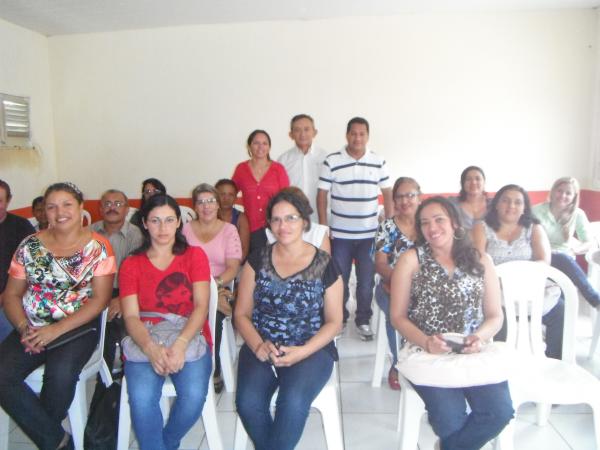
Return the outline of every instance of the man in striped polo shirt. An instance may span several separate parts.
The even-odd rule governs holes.
[[[372,340],[373,334],[369,323],[372,313],[371,305],[374,279],[374,263],[370,254],[378,223],[378,198],[380,191],[383,195],[385,214],[389,218],[393,213],[392,201],[391,182],[384,159],[367,149],[369,134],[369,124],[364,118],[356,117],[348,122],[346,135],[347,145],[342,150],[328,155],[323,164],[319,180],[317,199],[317,206],[320,224],[329,225],[332,239],[332,254],[342,273],[344,284],[344,324],[348,319],[349,314],[346,305],[349,295],[348,281],[353,260],[356,266],[356,275],[357,281],[356,292],[357,306],[355,322],[359,336],[364,340]],[[331,198],[331,224],[327,223],[328,192]]]

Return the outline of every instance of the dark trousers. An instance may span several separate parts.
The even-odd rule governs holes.
[[[17,331],[13,331],[0,346],[0,405],[12,418],[37,447],[43,450],[55,450],[61,441],[65,433],[61,423],[66,416],[75,394],[75,388],[80,373],[92,354],[98,343],[98,332],[91,332],[51,350],[36,354],[26,354]],[[25,382],[26,377],[42,364],[45,364],[42,389],[39,398]]]
[[[552,252],[551,265],[566,274],[581,293],[588,303],[594,307],[598,307],[600,304],[600,295],[589,282],[586,275],[574,258],[567,254],[559,252]]]
[[[348,284],[353,261],[355,264],[357,284],[356,289],[356,294],[357,306],[355,320],[356,325],[368,324],[372,315],[372,310],[371,306],[373,293],[375,269],[374,262],[371,256],[371,250],[373,243],[373,239],[348,239],[334,238],[332,241],[332,256],[341,271],[344,284],[344,322],[348,321],[349,313],[346,306],[349,296],[349,289]]]

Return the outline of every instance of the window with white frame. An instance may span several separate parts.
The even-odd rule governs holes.
[[[31,147],[30,109],[29,98],[10,95],[0,93],[0,145],[5,146]]]

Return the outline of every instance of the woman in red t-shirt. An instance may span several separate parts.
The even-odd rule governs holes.
[[[289,180],[285,167],[279,163],[271,160],[269,154],[271,146],[271,138],[265,130],[254,130],[247,139],[247,148],[250,159],[238,164],[232,177],[233,180],[243,195],[242,199],[245,213],[248,218],[250,229],[250,252],[256,248],[261,248],[267,245],[267,240],[265,232],[266,220],[266,208],[270,199],[283,188],[289,187]]]
[[[183,437],[200,417],[206,396],[212,365],[210,350],[206,344],[206,352],[198,359],[186,362],[185,353],[190,340],[204,327],[206,336],[207,318],[210,292],[209,288],[210,272],[207,258],[201,248],[188,246],[185,238],[181,233],[181,217],[180,208],[171,196],[159,194],[148,199],[141,211],[144,239],[143,245],[122,263],[119,276],[122,312],[128,334],[148,358],[148,362],[125,361],[125,369],[133,427],[141,449],[177,449]],[[144,317],[144,313],[174,314],[187,317],[187,323],[171,346],[166,346],[153,340],[143,321],[154,323],[162,319],[154,317]],[[159,401],[163,384],[166,376],[170,376],[177,392],[177,400],[164,427]]]

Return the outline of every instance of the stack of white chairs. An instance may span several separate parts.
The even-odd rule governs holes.
[[[207,440],[210,450],[223,450],[223,444],[217,420],[216,405],[214,390],[212,384],[212,375],[214,371],[214,350],[212,354],[213,366],[213,370],[209,379],[208,391],[202,413],[202,418]],[[131,426],[130,408],[128,400],[126,376],[122,378],[122,383],[120,405],[117,450],[127,450],[129,446]],[[211,279],[210,286],[210,297],[208,318],[212,337],[214,343],[214,335],[218,297],[218,290],[215,281]],[[165,422],[168,416],[170,406],[169,399],[176,397],[176,392],[173,384],[169,377],[166,379],[162,389],[161,408]]]
[[[107,310],[104,310],[101,317],[101,324],[99,344],[80,374],[79,380],[76,385],[75,395],[71,405],[68,411],[68,415],[74,444],[76,450],[84,450],[84,431],[88,415],[86,385],[88,380],[94,377],[99,373],[105,386],[110,386],[112,379],[110,371],[104,360],[103,355],[105,333],[105,329],[107,318]],[[0,407],[0,450],[7,450],[9,438],[9,417]],[[34,371],[27,377],[26,382],[35,393],[41,392],[43,382],[44,366],[42,365]]]

